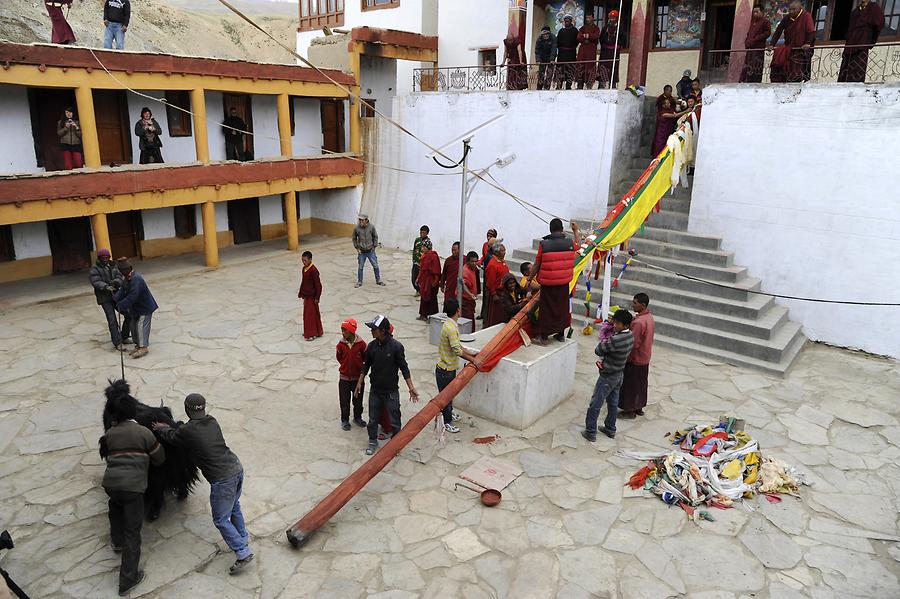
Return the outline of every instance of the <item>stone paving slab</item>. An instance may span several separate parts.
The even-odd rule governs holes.
[[[737,598],[900,596],[900,425],[900,366],[895,362],[810,343],[785,380],[658,347],[654,352],[646,417],[620,423],[620,435],[588,445],[578,434],[594,381],[593,339],[577,336],[580,360],[573,397],[523,432],[513,431],[463,413],[459,435],[439,435],[430,426],[299,552],[286,543],[283,531],[364,461],[365,430],[340,431],[334,351],[340,320],[388,314],[406,351],[418,389],[426,399],[436,392],[433,375],[434,348],[429,345],[409,283],[409,253],[384,250],[379,256],[387,287],[375,287],[368,270],[364,287],[354,290],[355,256],[342,239],[304,242],[314,254],[326,287],[321,306],[327,336],[312,342],[303,341],[297,293],[299,256],[265,244],[215,272],[190,263],[169,271],[148,261],[145,275],[161,307],[154,317],[150,355],[124,364],[135,395],[149,404],[170,406],[177,418],[184,418],[181,401],[188,392],[202,392],[246,469],[243,505],[257,558],[239,578],[226,574],[232,559],[211,521],[205,482],[183,503],[169,502],[160,519],[143,527],[143,560],[149,577],[132,596],[240,599],[317,597],[436,598],[656,597]],[[102,463],[97,453],[105,381],[119,372],[119,356],[110,349],[103,317],[83,279],[60,280],[68,291],[49,295],[44,282],[5,288],[0,322],[0,524],[12,532],[17,548],[3,554],[2,566],[34,597],[115,597],[117,556],[109,550]],[[613,455],[617,448],[663,451],[671,428],[716,421],[722,412],[742,417],[764,452],[789,461],[815,483],[777,504],[752,499],[729,511],[714,510],[715,522],[692,523],[678,510],[621,485],[640,464]],[[505,490],[499,507],[483,508],[473,492],[454,488],[459,472],[485,454],[520,464],[525,472]],[[421,408],[401,392],[404,420]],[[492,444],[473,444],[475,437],[500,435]]]

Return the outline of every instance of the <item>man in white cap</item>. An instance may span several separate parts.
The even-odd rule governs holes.
[[[164,440],[174,445],[186,447],[194,458],[204,477],[210,484],[210,501],[213,521],[229,548],[235,552],[236,560],[230,568],[230,574],[237,574],[255,557],[249,546],[249,534],[246,529],[239,500],[242,491],[243,477],[243,468],[238,458],[226,445],[221,428],[215,418],[206,413],[206,400],[201,394],[192,393],[185,398],[184,405],[189,421],[173,429],[164,423],[154,422],[151,427]]]
[[[356,287],[361,287],[363,282],[363,277],[365,262],[368,259],[373,268],[377,285],[381,286],[385,286],[380,277],[380,271],[377,259],[376,250],[378,243],[378,236],[375,227],[370,223],[367,215],[362,213],[358,217],[358,224],[354,229],[352,237],[354,246],[358,253],[358,273]]]
[[[690,69],[684,70],[682,78],[676,83],[676,92],[678,97],[684,100],[690,95],[692,88],[692,79],[691,75],[692,73]]]
[[[398,370],[403,377],[409,390],[411,402],[418,402],[419,397],[412,381],[403,345],[392,336],[391,324],[384,315],[378,315],[364,324],[370,328],[374,340],[366,348],[364,365],[356,386],[355,394],[360,395],[367,373],[370,378],[370,386],[368,410],[369,421],[367,425],[369,440],[365,455],[372,455],[378,448],[378,419],[385,407],[389,414],[394,434],[401,429],[401,419]]]

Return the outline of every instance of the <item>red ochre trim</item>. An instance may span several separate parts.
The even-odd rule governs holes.
[[[427,36],[416,33],[404,31],[387,29],[366,27],[356,27],[351,30],[351,40],[355,42],[360,42],[382,44],[411,48],[431,50],[437,51],[438,47],[438,36]]]

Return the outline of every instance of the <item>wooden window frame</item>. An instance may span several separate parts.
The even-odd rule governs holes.
[[[652,42],[650,50],[655,51],[669,50],[666,46],[668,31],[669,0],[657,0],[653,5],[653,19]],[[660,30],[660,17],[664,17],[664,28]],[[661,15],[659,9],[665,6],[665,13]],[[660,43],[656,43],[659,39]]]
[[[192,136],[192,121],[191,114],[184,112],[172,106],[191,111],[190,98],[190,93],[187,91],[165,91],[166,107],[166,112],[169,137],[188,137]]]
[[[335,6],[335,11],[327,11],[327,2],[330,0],[299,0],[298,4],[299,20],[297,32],[314,31],[327,27],[339,27],[344,25],[344,16],[345,2],[352,0],[334,0]],[[311,8],[314,4],[316,8],[316,12],[312,15]],[[326,10],[320,10],[324,3]]]
[[[374,4],[375,0],[360,0],[361,4],[361,10],[365,12],[366,11],[370,11],[396,8],[400,6],[400,0],[389,0],[379,5]],[[369,2],[373,2],[373,5],[369,5]]]
[[[477,52],[478,54],[478,64],[482,71],[490,75],[494,75],[496,73],[497,63],[497,47],[493,47],[491,48],[479,48]],[[490,62],[483,60],[489,56],[493,57],[493,62]]]

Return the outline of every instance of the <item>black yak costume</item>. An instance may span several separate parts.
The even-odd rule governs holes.
[[[148,520],[152,521],[157,519],[164,504],[166,491],[176,495],[180,500],[185,499],[199,479],[199,470],[194,460],[184,448],[174,446],[155,435],[165,450],[166,458],[163,464],[159,466],[149,465],[148,486],[143,497]],[[174,428],[180,425],[174,421],[170,408],[164,406],[152,407],[135,400],[137,403],[136,422],[152,431],[151,424],[155,422],[162,422]],[[124,397],[130,397],[130,387],[124,379],[111,382],[105,390],[107,401],[103,414],[103,426],[105,432],[114,424],[109,409],[109,402]],[[101,458],[106,459],[108,453],[105,438],[101,437],[99,450]]]

